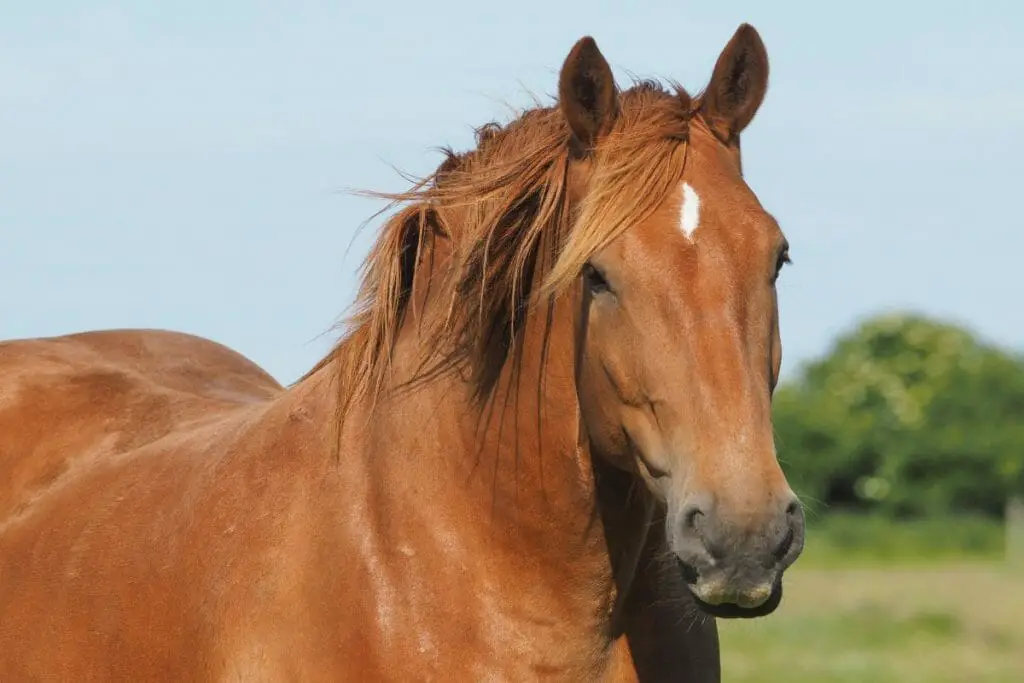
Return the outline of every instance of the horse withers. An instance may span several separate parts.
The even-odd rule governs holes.
[[[756,30],[744,24],[724,48],[702,95],[643,81],[621,91],[593,39],[580,39],[562,66],[557,106],[532,108],[506,126],[484,125],[471,152],[449,155],[435,173],[401,194],[366,262],[355,312],[340,343],[302,379],[287,389],[240,355],[210,341],[172,332],[122,329],[0,344],[0,681],[527,681],[718,681],[720,670],[715,617],[757,617],[774,611],[781,599],[783,573],[803,547],[803,516],[775,456],[770,405],[781,356],[775,281],[789,254],[783,234],[742,178],[739,140],[767,91],[768,59]]]

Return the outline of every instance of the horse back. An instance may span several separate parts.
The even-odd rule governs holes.
[[[13,516],[79,469],[154,442],[173,432],[204,421],[213,420],[240,406],[271,399],[283,388],[268,374],[241,355],[215,342],[186,334],[153,330],[113,330],[37,339],[0,342],[0,521]]]

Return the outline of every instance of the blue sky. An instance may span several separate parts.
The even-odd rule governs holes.
[[[397,189],[404,185],[391,166],[422,174],[437,165],[437,145],[469,146],[473,127],[529,102],[527,93],[553,94],[560,64],[576,38],[592,33],[623,83],[631,75],[675,78],[694,90],[703,86],[722,47],[740,22],[754,23],[768,47],[772,71],[768,98],[744,139],[745,169],[750,184],[787,231],[795,263],[780,283],[786,372],[826,350],[831,339],[863,316],[887,309],[913,309],[961,322],[993,342],[1024,349],[1024,231],[1019,204],[1024,193],[1024,5],[1014,2],[620,2],[557,3],[548,1],[419,3],[265,2],[19,2],[0,0],[0,338],[38,336],[109,327],[168,327],[208,336],[243,352],[284,382],[292,381],[324,354],[335,336],[329,329],[353,298],[357,268],[373,234],[353,232],[379,205],[341,192],[346,187]]]

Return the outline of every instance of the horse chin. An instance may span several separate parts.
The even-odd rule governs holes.
[[[705,602],[691,592],[694,602],[701,611],[713,617],[725,619],[752,619],[766,616],[774,612],[781,602],[783,593],[782,583],[780,581],[775,584],[771,596],[763,604],[750,608],[728,603],[713,605]]]

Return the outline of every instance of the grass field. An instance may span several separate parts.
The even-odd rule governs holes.
[[[768,618],[751,621],[720,621],[724,682],[732,683],[1024,683],[1024,567],[1007,564],[1002,555],[1002,529],[996,524],[966,520],[905,524],[839,518],[810,531],[806,554],[787,576],[785,599],[777,612]]]

